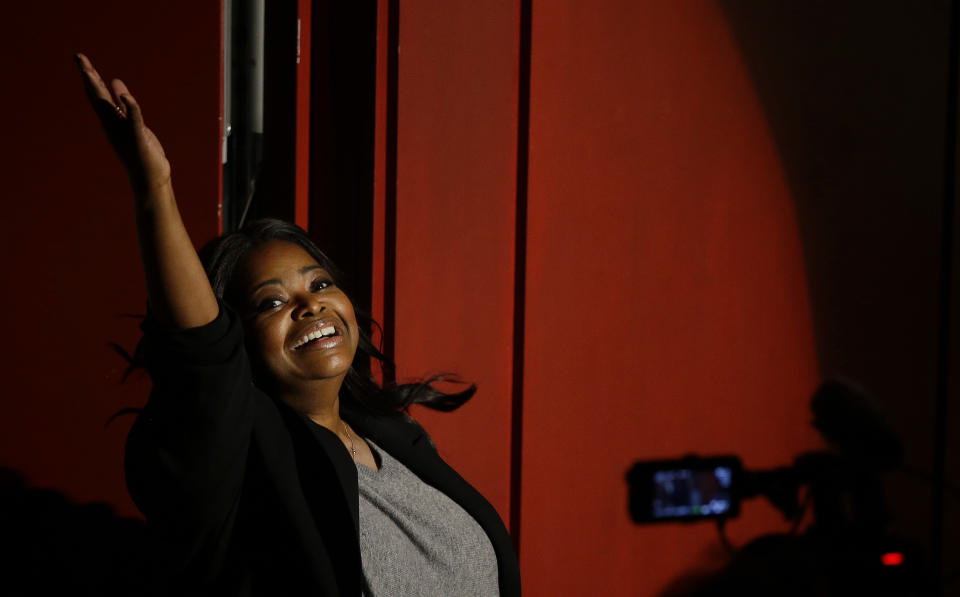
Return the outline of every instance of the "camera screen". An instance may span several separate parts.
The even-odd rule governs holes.
[[[722,516],[730,512],[733,501],[731,490],[733,470],[726,466],[718,466],[708,469],[690,469],[658,470],[653,472],[652,519],[711,517]]]

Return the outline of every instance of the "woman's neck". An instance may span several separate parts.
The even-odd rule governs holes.
[[[316,380],[305,385],[279,392],[277,397],[295,410],[305,415],[318,424],[338,434],[342,425],[340,415],[339,392],[343,379]]]

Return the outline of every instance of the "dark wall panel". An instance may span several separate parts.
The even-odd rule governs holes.
[[[109,416],[122,407],[142,405],[149,385],[139,375],[121,386],[120,380],[126,364],[107,344],[114,341],[132,351],[139,336],[138,321],[123,315],[144,313],[145,299],[127,181],[85,99],[71,55],[79,50],[89,55],[105,77],[122,77],[141,104],[147,121],[160,138],[173,165],[174,182],[187,225],[198,243],[216,235],[219,197],[220,2],[127,3],[104,0],[78,3],[21,3],[6,7],[2,39],[3,113],[7,115],[1,159],[4,165],[4,215],[0,222],[3,286],[0,303],[5,334],[0,417],[0,465],[25,473],[29,485],[54,488],[77,500],[105,500],[117,505],[121,514],[135,514],[122,479],[122,446],[131,417],[104,427]]]
[[[920,475],[889,474],[887,490],[896,530],[929,548],[932,528],[939,516],[931,508],[933,487],[928,476],[935,471],[935,412],[941,320],[941,270],[945,148],[948,141],[948,101],[950,2],[903,3],[877,2],[866,8],[855,2],[759,3],[727,0],[720,3],[736,37],[773,131],[798,215],[811,294],[819,363],[826,373],[840,373],[861,381],[874,395],[905,445],[905,464]],[[944,559],[947,575],[956,567],[959,534],[946,528],[944,534],[949,550]],[[956,319],[956,289],[949,305]],[[955,385],[949,407],[954,410],[957,396]],[[956,501],[946,497],[945,506],[952,509]]]

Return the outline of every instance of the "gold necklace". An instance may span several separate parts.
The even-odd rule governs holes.
[[[341,418],[341,423],[345,432],[350,443],[350,449],[353,459],[356,460],[357,458],[357,454],[352,436],[350,433],[348,428],[343,420]]]

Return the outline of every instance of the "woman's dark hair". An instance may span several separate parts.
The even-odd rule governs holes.
[[[358,347],[341,389],[341,400],[349,407],[358,407],[371,414],[384,415],[397,415],[405,412],[410,405],[419,404],[436,410],[449,411],[458,408],[474,394],[476,387],[472,384],[462,392],[446,393],[432,386],[433,382],[458,381],[452,376],[437,375],[416,383],[391,383],[381,387],[372,376],[369,365],[372,359],[378,360],[386,371],[393,371],[393,364],[371,341],[371,328],[377,325],[366,313],[356,309],[359,332]],[[284,241],[297,245],[308,253],[333,279],[337,286],[341,284],[342,276],[335,264],[321,251],[302,228],[291,223],[275,219],[261,219],[247,224],[239,230],[219,237],[206,244],[199,253],[215,295],[229,306],[237,309],[242,298],[236,295],[234,280],[238,266],[249,252],[271,241]]]

